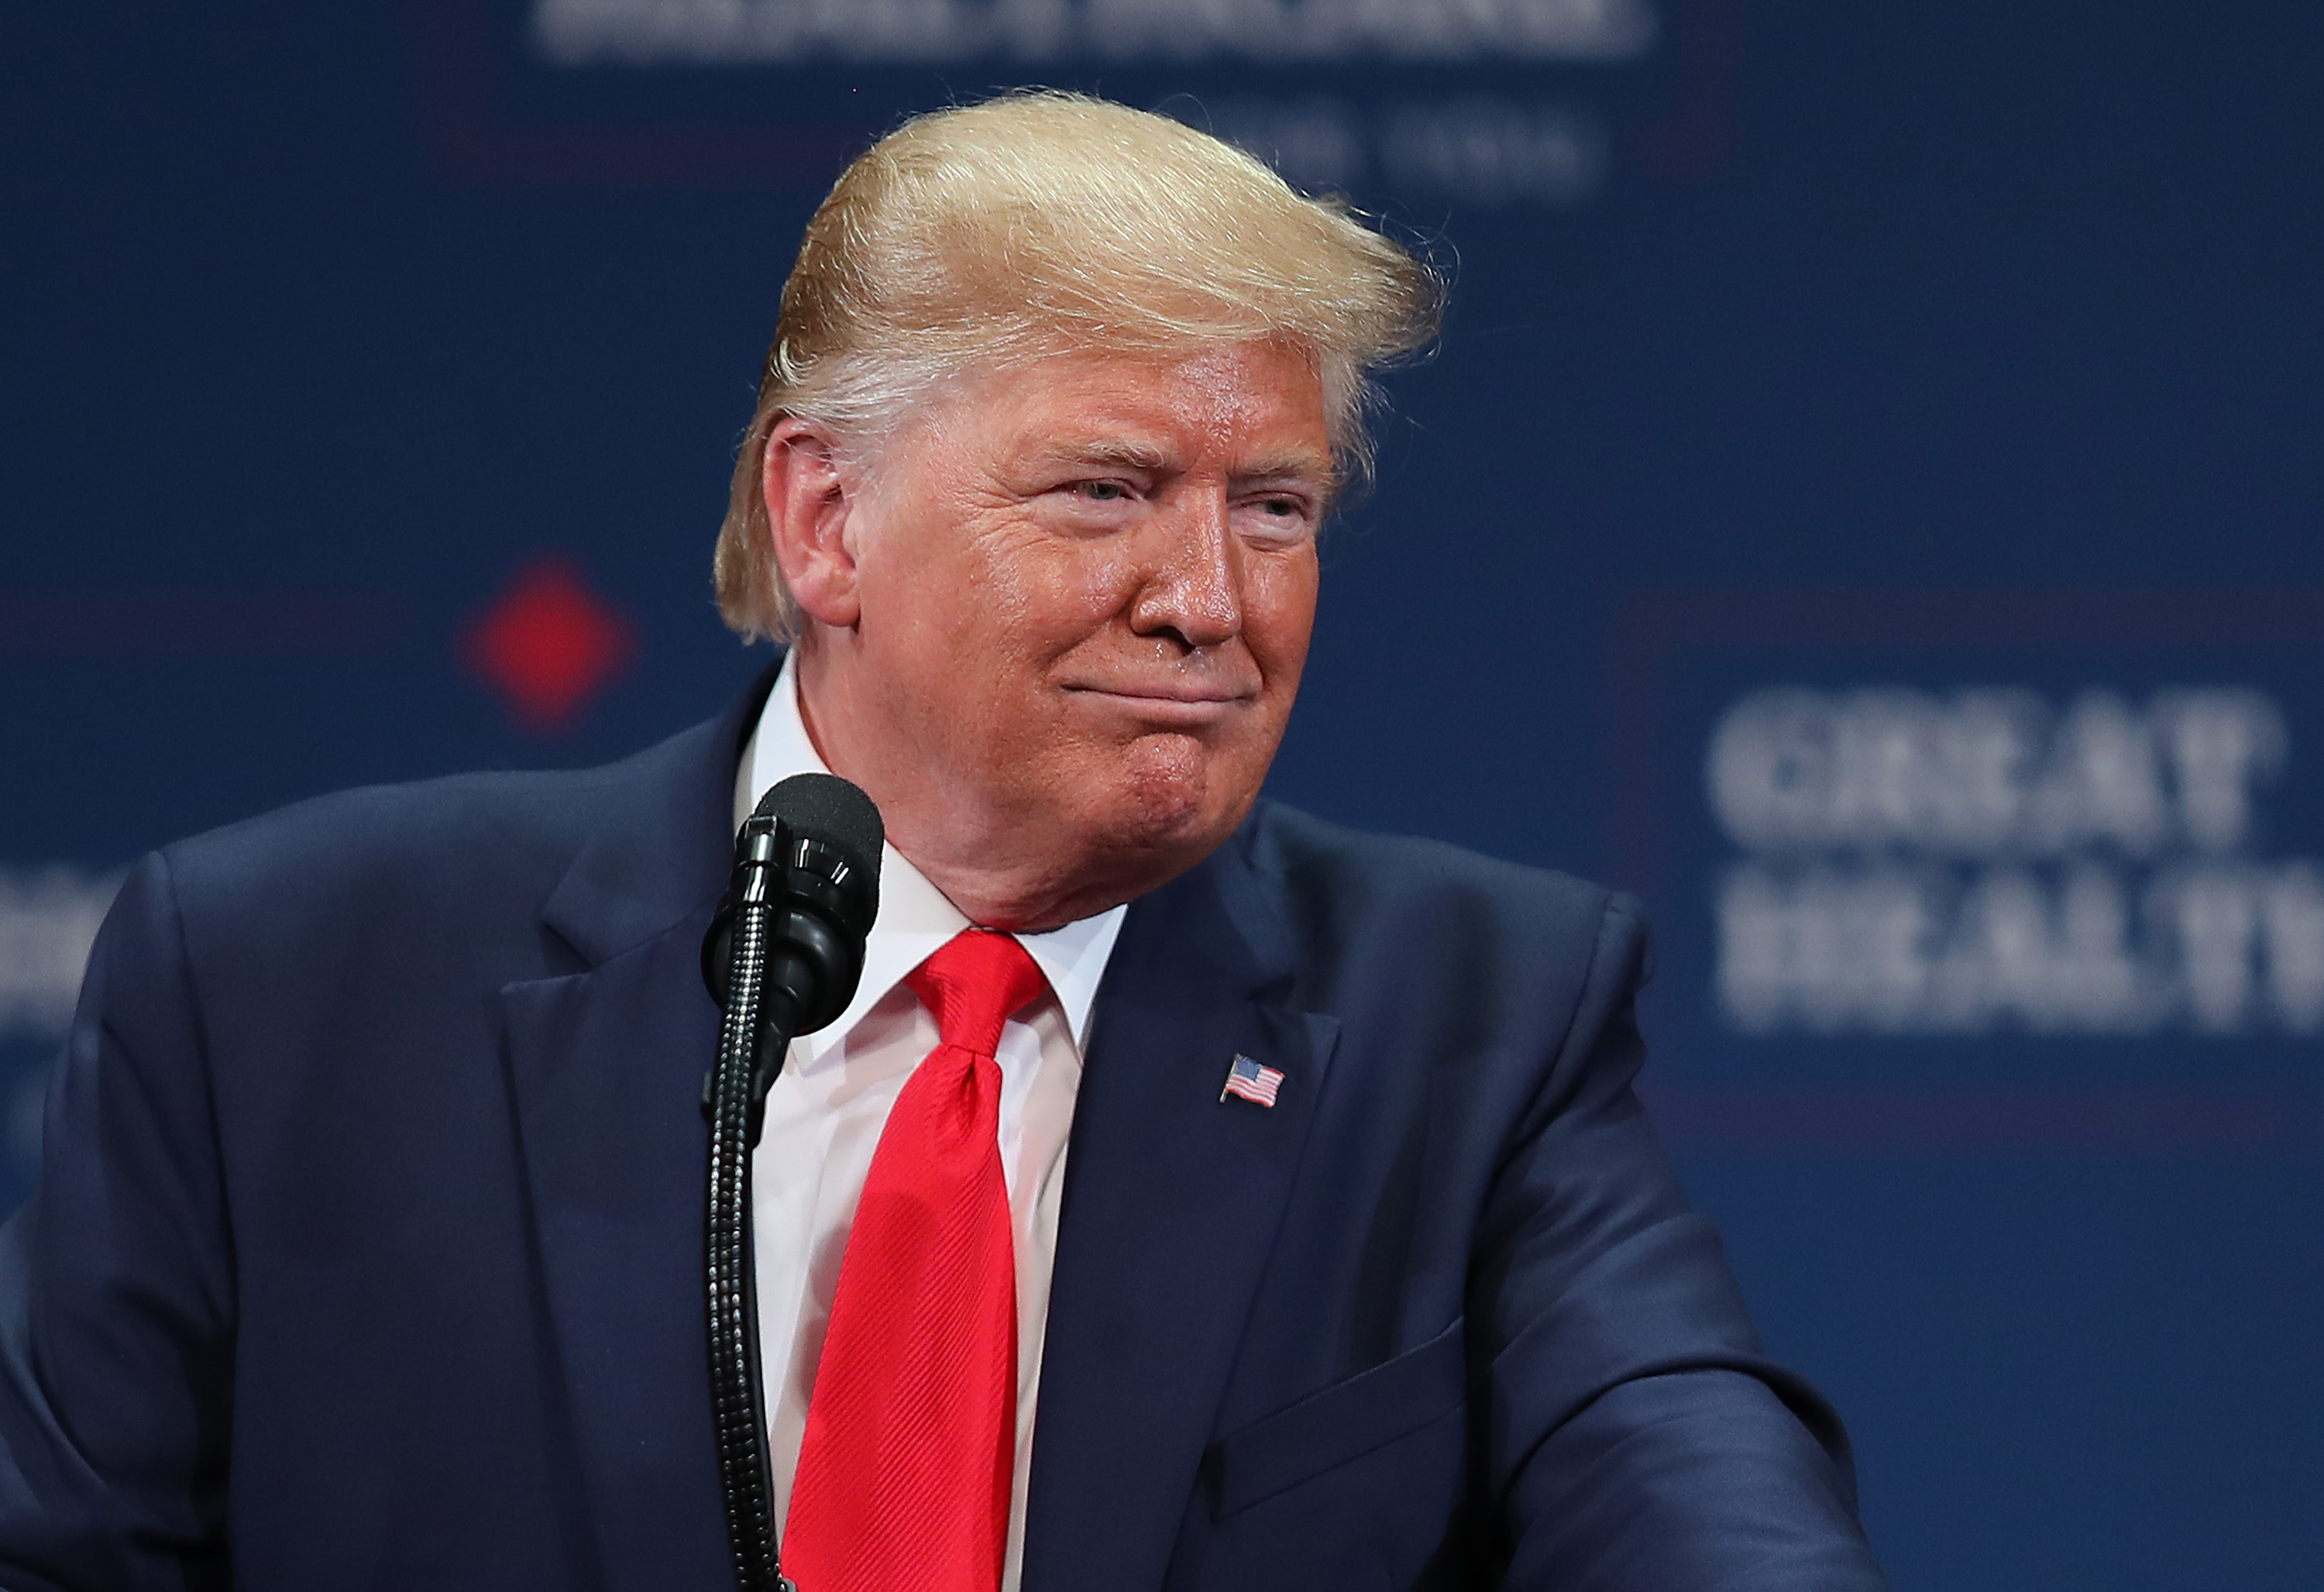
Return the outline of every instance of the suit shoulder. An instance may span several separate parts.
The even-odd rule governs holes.
[[[692,750],[700,728],[614,763],[576,770],[477,772],[350,789],[317,796],[171,844],[160,853],[186,909],[230,918],[248,907],[279,922],[309,909],[357,902],[369,910],[512,892],[536,901],[553,887],[610,810],[634,805]]]
[[[1464,966],[1478,973],[1556,962],[1581,973],[1600,961],[1643,963],[1647,930],[1643,909],[1635,898],[1560,871],[1508,861],[1436,840],[1356,831],[1279,805],[1267,804],[1254,816],[1250,837],[1252,863],[1278,880],[1288,923],[1308,968],[1347,967],[1370,962],[1367,950],[1401,944],[1407,954],[1452,969]]]
[[[591,789],[601,785],[604,769],[558,773],[478,773],[349,789],[308,799],[171,844],[161,852],[180,888],[204,892],[288,888],[307,895],[324,883],[374,875],[466,868],[488,860],[495,871],[567,857],[584,833]]]
[[[1300,893],[1360,897],[1376,905],[1417,906],[1434,898],[1505,903],[1508,907],[1595,922],[1609,912],[1637,917],[1641,912],[1637,899],[1562,871],[1513,862],[1437,840],[1355,830],[1278,804],[1267,803],[1253,815],[1253,860]]]

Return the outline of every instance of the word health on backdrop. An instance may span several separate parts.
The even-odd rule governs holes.
[[[0,1039],[19,1034],[50,1038],[63,1032],[70,1022],[89,951],[120,883],[120,875],[96,875],[61,864],[41,867],[0,869]]]
[[[0,867],[0,1210],[4,1210],[29,1187],[39,1164],[42,1108],[60,1040],[69,1027],[89,952],[120,884],[121,875],[94,873],[64,864]]]
[[[2168,689],[2141,700],[2099,689],[2060,700],[2032,690],[1760,690],[1731,704],[1711,735],[1706,795],[1723,836],[1740,851],[1716,885],[1717,1001],[1728,1023],[1744,1032],[1975,1034],[1997,1030],[2128,1035],[2172,1030],[2222,1035],[2324,1031],[2324,868],[2312,859],[2264,857],[2264,795],[2292,750],[2282,708],[2267,693],[2246,688]]]

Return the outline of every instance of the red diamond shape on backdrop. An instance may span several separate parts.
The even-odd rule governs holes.
[[[553,734],[574,725],[598,694],[627,667],[636,653],[635,630],[626,617],[592,593],[576,565],[558,557],[540,557],[521,567],[503,594],[473,620],[461,639],[461,653],[467,666],[494,687],[515,722],[530,732]]]

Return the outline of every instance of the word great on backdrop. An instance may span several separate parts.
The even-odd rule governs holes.
[[[2093,689],[2061,705],[2025,689],[1966,689],[1941,695],[1896,687],[1839,692],[1782,688],[1749,695],[1727,711],[1711,737],[1705,771],[1711,809],[1728,838],[1748,855],[1728,868],[1717,888],[1717,999],[1729,1023],[1744,1032],[2142,1034],[2175,1026],[2218,1035],[2324,1031],[2324,870],[2312,860],[2260,859],[2260,791],[2282,771],[2290,749],[2282,713],[2266,695],[2249,689],[2169,690],[2138,705],[2118,693]]]

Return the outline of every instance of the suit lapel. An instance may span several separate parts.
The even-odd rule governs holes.
[[[1238,839],[1204,866],[1132,907],[1105,980],[1073,1127],[1045,1350],[1027,1527],[1024,1592],[1131,1592],[1160,1586],[1266,1258],[1272,1244],[1337,1036],[1336,1020],[1284,1006],[1291,970],[1278,911]],[[1284,1073],[1274,1107],[1219,1095],[1238,1053]]]
[[[562,1376],[588,1513],[607,1588],[731,1588],[708,1406],[702,1268],[706,1137],[697,1102],[701,1077],[715,1057],[718,1015],[697,971],[700,943],[729,862],[733,773],[741,741],[766,693],[763,678],[726,716],[607,778],[603,817],[543,908],[543,928],[570,947],[584,971],[508,985],[501,995],[510,1086],[514,1099],[554,1361]]]
[[[1024,1592],[1123,1592],[1160,1584],[1328,1069],[1337,1022],[1286,1007],[1291,962],[1275,891],[1249,860],[1241,835],[1202,867],[1133,906],[1105,978],[1076,1110],[1052,1291],[1028,1524]],[[586,1499],[609,1590],[730,1587],[709,1414],[701,1271],[705,1139],[698,1082],[714,1057],[717,1015],[697,973],[700,939],[728,869],[735,757],[773,679],[770,671],[721,719],[607,778],[605,816],[543,908],[543,929],[570,947],[581,971],[510,985],[501,994],[507,1054],[556,1363],[564,1381]],[[1285,1074],[1272,1109],[1219,1094],[1238,1053]]]

